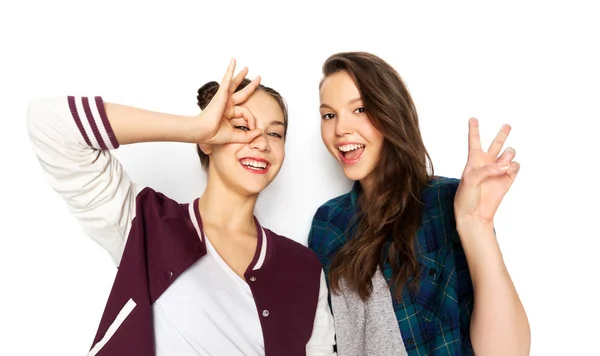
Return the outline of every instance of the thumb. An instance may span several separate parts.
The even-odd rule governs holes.
[[[228,98],[228,94],[225,89],[221,86],[210,101],[205,110],[207,110],[220,118],[222,117],[227,104]]]
[[[231,143],[249,143],[261,134],[261,130],[257,129],[249,131],[234,130],[231,135],[230,140]]]

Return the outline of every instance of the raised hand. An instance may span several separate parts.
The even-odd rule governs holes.
[[[469,137],[468,158],[454,202],[455,210],[455,215],[457,222],[473,222],[493,226],[493,218],[503,198],[516,178],[520,167],[519,163],[513,160],[516,153],[513,148],[507,148],[499,155],[512,128],[508,125],[504,125],[495,138],[486,152],[482,149],[477,118],[470,118],[469,123]]]
[[[259,85],[260,81],[260,77],[256,78],[243,89],[235,93],[236,89],[248,73],[247,67],[245,67],[233,78],[236,63],[235,59],[231,59],[229,65],[217,92],[207,106],[198,117],[201,123],[201,131],[198,137],[198,143],[203,144],[248,143],[261,133],[255,129],[255,119],[251,112],[246,108],[239,105],[251,96]],[[241,119],[249,130],[244,130],[236,129],[231,122],[232,119]]]

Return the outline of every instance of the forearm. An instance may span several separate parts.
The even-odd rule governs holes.
[[[474,308],[471,320],[471,342],[477,355],[528,355],[530,347],[530,329],[527,317],[517,292],[506,267],[492,226],[482,226],[478,224],[465,223],[458,224],[458,229],[462,245],[467,259],[474,290]]]
[[[201,131],[198,116],[188,116],[174,115],[117,104],[111,103],[105,103],[105,108],[107,117],[114,132],[115,136],[120,144],[127,144],[145,142],[178,142],[197,143],[199,138],[197,133]]]

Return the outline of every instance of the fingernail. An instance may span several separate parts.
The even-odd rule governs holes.
[[[510,163],[508,162],[500,162],[498,165],[499,169],[503,170],[507,170],[510,166]]]

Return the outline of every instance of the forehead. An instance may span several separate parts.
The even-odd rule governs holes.
[[[346,102],[361,96],[358,88],[349,74],[345,71],[341,71],[328,76],[323,82],[320,91],[320,97],[321,103],[324,103],[332,105],[341,101]]]
[[[284,114],[281,107],[276,99],[271,95],[261,90],[256,90],[242,105],[250,110],[250,111],[255,117],[258,123],[267,123],[274,120],[283,121],[284,119]]]

